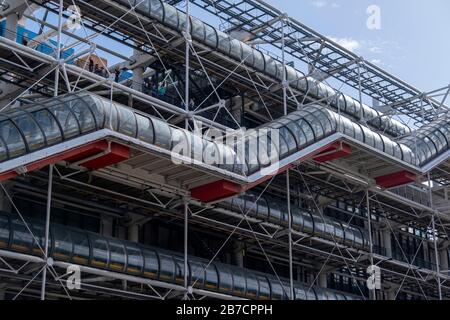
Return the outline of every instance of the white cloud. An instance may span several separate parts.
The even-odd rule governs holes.
[[[345,38],[328,37],[329,39],[333,41],[350,51],[354,52],[360,48],[361,46],[360,42],[354,39],[343,37]]]

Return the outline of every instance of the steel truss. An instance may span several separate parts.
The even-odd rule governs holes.
[[[174,168],[162,168],[162,160],[137,153],[124,163],[92,172],[75,164],[61,162],[44,170],[28,173],[13,180],[13,189],[2,188],[15,213],[25,220],[13,199],[24,199],[46,207],[46,231],[42,258],[0,250],[0,276],[14,298],[29,296],[44,299],[84,299],[114,297],[130,299],[228,299],[234,297],[191,288],[186,277],[182,286],[81,266],[84,281],[80,290],[70,291],[66,289],[66,263],[48,258],[48,234],[52,205],[63,205],[72,210],[91,212],[98,210],[107,215],[124,218],[130,213],[139,215],[141,224],[154,219],[183,227],[185,267],[187,271],[188,244],[194,232],[201,232],[221,237],[223,244],[211,253],[211,264],[232,240],[246,243],[248,255],[265,262],[279,280],[276,265],[287,266],[290,286],[287,296],[293,298],[294,267],[305,267],[315,274],[311,287],[324,272],[345,276],[360,283],[366,281],[366,269],[372,265],[380,266],[383,276],[383,290],[365,295],[363,288],[357,286],[363,299],[383,298],[382,291],[393,290],[394,298],[403,293],[427,299],[450,299],[449,271],[440,269],[438,248],[449,241],[448,163],[444,161],[435,164],[423,179],[427,184],[415,184],[386,191],[375,186],[366,170],[377,167],[379,159],[371,159],[365,154],[331,163],[303,162],[257,187],[260,197],[265,194],[286,197],[289,220],[288,225],[278,225],[251,217],[243,208],[238,213],[224,209],[218,204],[204,204],[192,199],[183,184],[184,172],[166,173]],[[243,126],[224,101],[244,91],[244,100],[261,104],[263,112],[255,112],[248,108],[246,117],[255,123],[265,123],[316,99],[295,91],[286,84],[286,73],[282,84],[250,69],[244,65],[191,41],[187,23],[185,34],[181,35],[138,14],[132,6],[125,8],[110,0],[80,1],[62,1],[35,1],[36,5],[58,16],[57,26],[28,12],[25,16],[44,27],[57,31],[55,56],[48,55],[0,37],[0,79],[17,87],[2,112],[17,103],[30,103],[46,97],[84,90],[91,91],[147,112],[164,120],[192,130],[198,120],[210,127],[224,130],[228,127],[217,120],[219,114],[229,118],[228,125],[236,129]],[[447,111],[445,103],[450,91],[450,86],[425,94],[355,55],[260,0],[229,1],[190,0],[186,2],[175,0],[167,3],[185,5],[186,15],[190,14],[190,2],[220,18],[224,29],[231,33],[246,32],[252,45],[264,44],[272,47],[272,52],[285,65],[292,60],[306,64],[309,74],[319,71],[357,90],[361,101],[363,94],[382,102],[386,115],[402,115],[401,120],[416,127],[429,123]],[[434,247],[434,265],[417,266],[417,252],[412,258],[402,251],[400,257],[388,257],[375,247],[371,236],[368,251],[342,245],[333,237],[329,239],[296,231],[292,226],[291,204],[300,203],[322,217],[331,199],[366,212],[358,217],[355,211],[348,215],[348,223],[355,219],[364,220],[370,235],[372,230],[387,229],[399,243],[395,234],[405,228],[423,230],[427,235],[420,244]],[[157,65],[168,73],[171,65],[184,65],[186,72],[178,71],[184,84],[184,94],[178,90],[176,99],[182,102],[181,106],[155,98],[139,89],[134,82],[116,83],[110,78],[100,77],[68,62],[76,58],[106,52],[132,64],[141,53],[151,56],[149,65]],[[74,3],[80,6],[83,14],[82,25],[85,37],[63,30],[63,20],[70,15],[63,8]],[[136,55],[128,58],[95,42],[99,35],[109,37],[134,50]],[[188,107],[196,78],[202,79],[207,85],[203,92],[206,96],[193,112]],[[56,59],[68,46],[79,49],[75,55],[65,60]],[[119,210],[121,203],[131,207],[130,212]],[[96,202],[88,200],[93,193],[99,198]],[[175,82],[169,72],[168,81]],[[324,197],[328,199],[324,205],[320,200]],[[140,171],[147,166],[148,172]]]

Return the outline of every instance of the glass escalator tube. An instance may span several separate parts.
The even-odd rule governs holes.
[[[147,278],[178,284],[184,283],[184,261],[182,256],[162,249],[153,248],[117,239],[103,237],[94,233],[78,229],[53,224],[50,229],[51,255],[54,259],[133,275],[141,275]],[[196,288],[253,299],[267,300],[287,299],[290,291],[287,279],[279,279],[274,276],[220,263],[212,263],[208,265],[206,261],[191,256],[188,261],[189,282]],[[8,214],[0,213],[0,248],[10,248],[15,251],[39,255],[37,251],[33,250],[33,237],[28,233],[23,232],[26,228],[22,221]],[[306,290],[304,284],[294,283],[295,299],[315,299],[318,289]],[[321,289],[320,298],[353,299],[354,297]],[[44,225],[40,222],[34,222],[29,225],[33,231],[40,230]],[[40,238],[42,232],[37,232]]]

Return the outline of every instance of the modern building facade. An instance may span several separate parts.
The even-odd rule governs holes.
[[[8,0],[0,6],[0,162],[0,299],[160,299],[355,300],[441,300],[450,298],[448,164],[450,144],[450,123],[446,102],[450,86],[425,94],[260,0],[122,0],[36,1]]]

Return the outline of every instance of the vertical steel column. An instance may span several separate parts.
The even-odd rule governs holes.
[[[189,79],[190,73],[190,44],[191,40],[190,31],[190,19],[189,6],[190,0],[186,0],[186,22],[185,37],[186,41],[185,56],[185,108],[186,114],[185,125],[185,129],[188,130],[189,128],[189,117],[188,119],[190,93],[189,90],[190,83]],[[187,298],[188,288],[189,290],[188,275],[188,205],[186,201],[184,204],[184,283],[186,291],[185,298]]]
[[[290,189],[290,174],[289,169],[286,172],[286,177],[287,199],[288,221],[288,229],[289,251],[289,269],[290,287],[290,291],[289,298],[294,301],[293,268],[292,243],[292,219],[291,212]],[[286,18],[284,15],[281,20],[282,26],[282,51],[283,73],[283,81],[282,85],[283,89],[283,97],[284,115],[288,115],[287,104],[287,86],[288,86],[286,70],[285,49],[285,26]]]
[[[44,246],[45,264],[42,272],[41,295],[41,300],[45,300],[46,288],[47,269],[48,265],[47,265],[49,257],[48,256],[49,238],[50,226],[51,204],[52,196],[53,174],[53,165],[49,165],[48,191],[47,192],[46,214]],[[57,45],[56,54],[57,54],[56,58],[58,65],[55,69],[55,74],[54,97],[58,96],[59,88],[59,79],[61,51],[62,20],[64,7],[63,4],[63,0],[59,0],[58,22]]]
[[[371,215],[370,204],[369,191],[367,188],[366,193],[366,198],[367,218],[368,225],[369,243],[369,255],[371,266],[375,265],[374,264],[373,253],[373,245],[372,232]],[[371,300],[376,300],[376,288],[374,288],[371,292]]]
[[[432,224],[433,238],[435,255],[436,271],[436,275],[438,287],[439,300],[442,300],[442,293],[441,282],[440,273],[439,258],[438,247],[437,243],[438,239],[437,233],[435,225],[435,215],[436,211],[435,211],[433,202],[432,193],[432,187],[431,183],[430,172],[427,173],[428,182],[429,200],[431,209],[433,210],[432,217]]]
[[[46,265],[44,267],[42,272],[41,295],[41,300],[45,300],[46,285],[47,269],[48,252],[49,244],[50,219],[51,209],[52,192],[53,176],[53,165],[50,165],[49,168],[48,189],[47,193],[46,214],[45,228],[44,249],[45,261]]]

